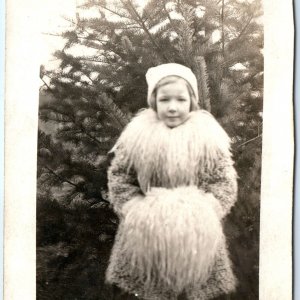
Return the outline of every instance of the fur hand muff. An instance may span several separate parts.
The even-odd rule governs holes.
[[[138,197],[129,201],[124,205],[122,210],[124,214],[120,244],[124,250],[130,263],[131,272],[136,275],[145,282],[145,289],[150,289],[154,286],[162,285],[174,291],[179,292],[189,285],[205,283],[209,276],[214,263],[218,247],[223,238],[222,229],[216,209],[217,202],[212,195],[206,194],[193,186],[170,189],[162,188],[153,188],[143,197]]]

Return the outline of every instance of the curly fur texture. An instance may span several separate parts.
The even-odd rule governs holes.
[[[228,135],[209,113],[200,110],[191,112],[188,120],[179,126],[171,129],[158,119],[156,113],[151,109],[147,109],[140,112],[128,125],[117,142],[116,147],[120,145],[124,145],[124,160],[128,162],[128,168],[132,167],[137,171],[139,183],[142,190],[146,192],[149,186],[160,186],[171,188],[183,185],[199,185],[199,174],[205,170],[213,172],[221,156],[225,154],[230,156],[230,141]]]
[[[192,112],[189,119],[178,127],[171,129],[158,120],[154,111],[148,108],[136,116],[124,131],[113,150],[115,156],[108,171],[108,184],[110,201],[120,218],[120,222],[106,275],[107,282],[118,286],[129,293],[138,294],[138,299],[157,300],[177,299],[178,293],[183,287],[188,300],[207,300],[234,291],[237,281],[233,273],[224,235],[221,229],[207,224],[220,224],[221,220],[230,210],[237,198],[237,178],[230,152],[230,139],[210,114],[203,111]],[[202,249],[209,249],[212,242],[215,234],[216,251],[208,251],[202,256]],[[201,240],[206,243],[197,244]],[[205,276],[205,269],[209,270]],[[209,227],[204,229],[201,225]],[[192,252],[195,247],[197,252]],[[189,268],[193,263],[194,267]]]
[[[132,273],[138,274],[140,278],[145,278],[145,288],[150,289],[158,281],[177,292],[181,291],[190,284],[196,283],[205,283],[211,271],[215,258],[217,248],[222,236],[222,228],[214,207],[214,198],[200,191],[195,187],[180,187],[175,189],[155,188],[150,190],[144,199],[140,197],[135,198],[127,202],[123,207],[125,217],[123,221],[123,233],[119,244],[127,253],[130,263]]]

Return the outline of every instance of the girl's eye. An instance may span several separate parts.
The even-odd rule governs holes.
[[[162,98],[158,100],[161,102],[165,102],[169,100],[166,98]]]
[[[182,102],[187,100],[184,98],[179,98],[178,100]]]

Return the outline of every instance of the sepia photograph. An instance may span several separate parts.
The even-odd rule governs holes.
[[[51,60],[42,63],[40,77],[37,178],[36,253],[36,285],[37,299],[258,299],[259,243],[264,58],[263,51],[263,11],[261,0],[245,1],[226,0],[218,1],[77,1],[75,16],[61,16],[67,27],[64,31],[44,32],[45,38],[61,38],[64,44],[55,50]]]
[[[39,4],[32,0],[20,5],[19,0],[11,0],[7,10],[7,50],[6,87],[5,196],[4,299],[71,300],[288,300],[292,299],[292,248],[293,162],[293,17],[292,3],[282,3],[278,0],[84,0],[45,1]]]

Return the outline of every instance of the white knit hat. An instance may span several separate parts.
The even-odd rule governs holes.
[[[198,103],[198,91],[197,80],[194,74],[191,69],[187,67],[180,64],[174,63],[168,63],[166,64],[162,64],[155,67],[149,68],[146,74],[146,79],[148,86],[147,101],[149,106],[151,106],[151,97],[154,90],[158,82],[162,79],[168,76],[177,76],[182,78],[186,80],[190,85],[194,93],[196,102]]]

